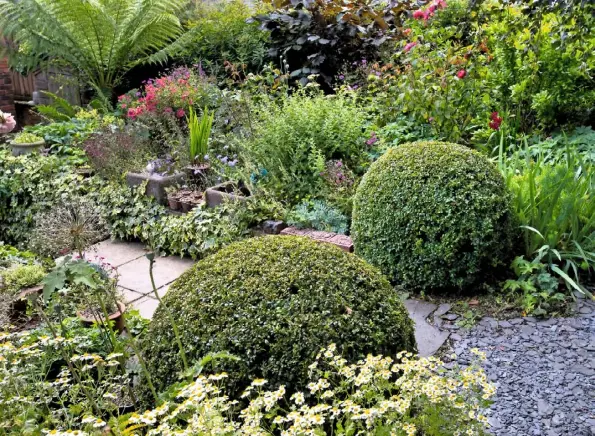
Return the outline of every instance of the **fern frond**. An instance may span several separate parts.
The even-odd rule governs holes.
[[[187,0],[18,0],[0,0],[0,36],[4,36],[25,50],[29,60],[36,60],[39,64],[45,59],[53,59],[69,66],[96,89],[109,93],[129,69],[138,64],[154,61],[152,56],[161,59],[174,52],[176,48],[184,46],[192,38],[184,38],[183,28],[177,16],[182,13]],[[7,50],[13,57],[17,54],[13,51]]]

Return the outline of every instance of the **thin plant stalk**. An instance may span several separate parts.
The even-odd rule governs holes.
[[[166,313],[172,325],[177,344],[178,345],[185,373],[189,373],[189,368],[185,351],[182,342],[178,327],[174,317],[167,306],[163,302],[158,292],[154,279],[153,270],[155,253],[151,253],[146,257],[150,260],[149,273],[154,295],[159,302],[160,306],[162,306]]]

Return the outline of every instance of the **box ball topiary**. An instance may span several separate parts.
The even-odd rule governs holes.
[[[269,388],[283,384],[289,389],[304,388],[308,380],[308,368],[322,347],[335,343],[344,353],[344,357],[353,361],[365,357],[368,353],[394,355],[401,350],[415,351],[414,327],[404,306],[386,278],[374,267],[357,257],[329,244],[318,243],[302,237],[266,236],[237,242],[204,259],[188,270],[173,283],[151,320],[142,349],[156,389],[160,392],[176,381],[182,367],[179,351],[165,307],[175,316],[190,365],[210,353],[226,351],[238,357],[240,361],[218,360],[213,371],[227,371],[229,392],[236,396],[255,378],[266,378]]]
[[[352,234],[356,253],[378,267],[392,280],[400,283],[408,289],[447,292],[454,289],[462,289],[478,283],[490,268],[507,264],[511,256],[517,226],[510,204],[510,198],[503,178],[495,166],[484,156],[463,146],[440,142],[415,142],[391,149],[373,164],[363,178],[355,195],[352,228]]]

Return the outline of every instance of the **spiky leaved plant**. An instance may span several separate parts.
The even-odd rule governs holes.
[[[193,108],[191,107],[188,119],[189,133],[189,155],[191,163],[192,164],[203,161],[208,150],[208,143],[212,128],[214,114],[209,112],[205,106],[202,116],[199,118]]]
[[[13,42],[7,50],[13,60],[31,67],[37,67],[48,60],[67,66],[94,88],[98,95],[107,101],[111,98],[113,90],[127,71],[139,64],[163,62],[173,53],[184,46],[191,38],[191,34],[185,33],[178,17],[187,4],[186,0],[21,0],[0,0],[0,35]],[[18,51],[13,47],[21,47]]]

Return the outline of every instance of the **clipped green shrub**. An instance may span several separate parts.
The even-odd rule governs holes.
[[[204,259],[182,275],[170,288],[162,301],[176,318],[188,359],[195,362],[209,353],[226,351],[242,359],[238,361],[225,360],[217,361],[216,370],[228,372],[230,392],[238,395],[256,376],[268,379],[268,387],[285,384],[288,389],[303,388],[308,381],[308,366],[325,344],[334,343],[343,350],[345,359],[356,360],[372,352],[391,355],[400,350],[415,351],[414,329],[405,308],[385,277],[379,271],[362,260],[331,245],[317,243],[305,238],[284,236],[268,236],[235,243]],[[143,352],[157,390],[163,390],[175,381],[182,366],[178,347],[165,309],[162,304],[156,310],[143,345]]]
[[[516,227],[510,205],[510,198],[504,180],[496,168],[487,158],[476,152],[459,145],[439,142],[415,142],[391,149],[374,164],[363,178],[355,196],[352,229],[356,252],[380,269],[392,279],[401,282],[405,287],[420,290],[443,290],[455,288],[461,289],[477,283],[491,267],[507,264],[511,254]]]

